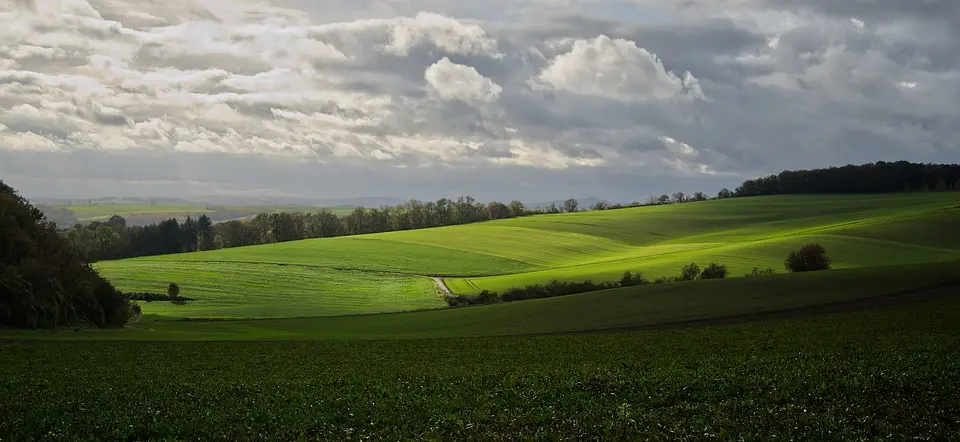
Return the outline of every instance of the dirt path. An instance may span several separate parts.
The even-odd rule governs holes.
[[[441,277],[431,277],[440,289],[444,296],[450,297],[454,296],[445,283]]]

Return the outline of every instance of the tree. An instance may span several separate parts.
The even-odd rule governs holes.
[[[700,267],[694,263],[690,263],[682,268],[681,273],[678,280],[683,281],[689,281],[697,279],[700,275],[701,271]]]
[[[175,283],[171,282],[168,286],[167,293],[170,300],[173,301],[177,300],[179,296],[180,290],[179,286]]]
[[[563,205],[564,211],[569,213],[572,212],[577,212],[579,208],[579,201],[575,199],[571,198],[564,201]]]
[[[512,213],[511,209],[506,205],[502,203],[496,202],[490,202],[487,206],[487,210],[489,214],[490,219],[501,219],[511,217]]]
[[[214,239],[213,224],[211,219],[206,214],[202,214],[196,221],[197,227],[197,250],[209,250],[214,248]]]
[[[670,203],[670,196],[666,194],[662,194],[657,200],[657,203],[661,205]]]
[[[785,261],[785,265],[786,269],[792,272],[800,272],[826,270],[830,270],[832,260],[826,254],[824,247],[819,244],[809,244],[804,246],[798,251],[791,251]]]
[[[197,251],[198,225],[196,221],[189,216],[188,215],[182,224],[181,223],[180,230],[181,237],[180,242],[180,249],[185,252],[190,252]]]
[[[606,203],[602,201],[598,201],[592,206],[592,210],[597,211],[599,211],[606,210],[608,207]]]
[[[717,199],[725,199],[733,197],[733,192],[726,188],[724,188],[718,192]]]
[[[700,279],[721,279],[726,277],[728,273],[727,266],[718,264],[712,263],[703,269],[699,276]]]
[[[708,198],[705,193],[699,191],[694,193],[692,197],[689,199],[692,201],[706,201]]]
[[[71,325],[88,324],[99,327],[122,326],[129,320],[133,312],[130,302],[88,264],[80,253],[57,232],[55,224],[46,220],[42,211],[31,205],[12,188],[0,181],[0,327],[29,328],[52,328]]]
[[[521,201],[515,200],[509,203],[510,210],[513,217],[519,217],[524,215],[526,210],[524,205]]]
[[[674,203],[682,203],[686,202],[686,197],[684,193],[682,192],[675,192],[672,197]]]
[[[624,272],[624,273],[619,281],[619,285],[622,287],[627,287],[632,286],[649,284],[649,281],[644,278],[642,274],[638,272],[634,273],[628,270]]]

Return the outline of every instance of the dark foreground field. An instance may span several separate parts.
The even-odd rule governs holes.
[[[0,440],[91,439],[111,440],[172,438],[193,440],[306,439],[359,440],[377,439],[496,440],[536,439],[673,440],[733,439],[762,440],[952,439],[960,435],[960,293],[909,306],[809,318],[680,330],[517,337],[373,341],[275,342],[19,342],[0,344]]]

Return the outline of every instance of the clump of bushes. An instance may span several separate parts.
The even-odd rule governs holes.
[[[571,282],[553,280],[544,285],[536,284],[508,289],[501,294],[485,290],[476,295],[455,295],[446,297],[448,304],[454,306],[485,304],[562,296],[615,288],[654,284],[660,284],[678,281],[687,281],[699,279],[714,279],[725,278],[728,273],[726,266],[714,263],[702,269],[694,262],[683,267],[678,277],[661,277],[651,281],[647,279],[639,272],[626,271],[618,281],[597,283],[591,281]]]
[[[831,269],[831,264],[832,260],[826,254],[825,248],[819,244],[807,244],[798,251],[791,251],[785,261],[785,265],[786,269],[792,272],[801,272],[827,270]]]
[[[727,267],[716,263],[712,263],[703,269],[699,276],[699,279],[721,279],[726,277],[728,273]]]
[[[748,277],[753,276],[767,276],[775,274],[776,272],[773,268],[761,269],[758,267],[754,267],[750,273],[744,275]]]
[[[178,294],[176,298],[171,298],[169,294],[165,294],[148,292],[132,292],[123,294],[130,300],[149,302],[161,301],[174,302],[194,301],[197,299],[181,296]]]

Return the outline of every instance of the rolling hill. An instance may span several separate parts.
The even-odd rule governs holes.
[[[781,269],[786,252],[813,241],[825,245],[836,269],[946,261],[960,259],[960,235],[943,234],[960,230],[960,193],[939,192],[874,195],[804,195],[759,197],[568,214],[544,215],[466,225],[348,237],[330,238],[98,263],[97,268],[121,289],[132,291],[161,291],[170,280],[181,284],[184,295],[200,299],[187,305],[145,304],[145,312],[171,316],[233,318],[319,316],[387,312],[443,307],[444,303],[429,276],[442,276],[451,290],[460,295],[558,280],[615,280],[624,270],[639,271],[649,278],[676,274],[685,263],[725,263],[736,277],[755,267]]]

